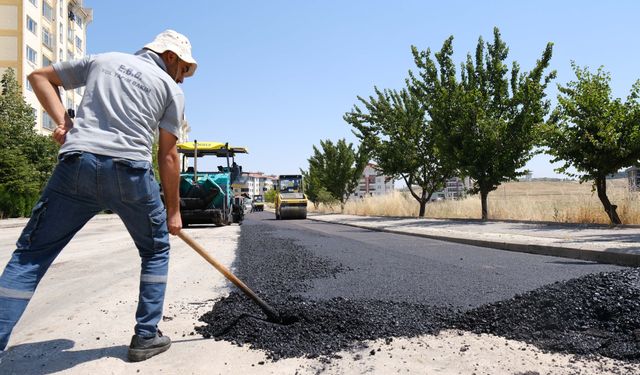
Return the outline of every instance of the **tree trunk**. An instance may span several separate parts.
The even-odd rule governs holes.
[[[606,178],[596,178],[595,183],[597,191],[598,196],[603,205],[604,209],[608,216],[612,225],[617,225],[623,224],[622,223],[616,211],[618,205],[613,205],[609,200],[606,193]]]
[[[487,201],[488,195],[489,192],[481,189],[480,192],[481,199],[482,213],[482,219],[483,221],[488,219],[488,205]]]
[[[427,193],[427,189],[423,189],[422,192],[421,198],[419,200],[420,208],[419,213],[419,217],[424,217],[426,213],[426,206],[432,195],[432,193]]]

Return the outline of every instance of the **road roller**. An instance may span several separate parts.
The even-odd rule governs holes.
[[[275,186],[276,191],[275,202],[275,212],[276,220],[287,219],[306,219],[307,215],[307,198],[303,191],[302,175],[280,175]]]

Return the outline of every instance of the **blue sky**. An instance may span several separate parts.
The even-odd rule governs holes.
[[[90,54],[112,51],[134,52],[165,29],[172,28],[188,36],[199,64],[196,74],[183,83],[187,104],[186,114],[192,129],[190,140],[227,142],[248,147],[251,153],[237,158],[244,171],[260,171],[270,174],[291,174],[307,168],[313,146],[326,139],[358,142],[341,116],[357,103],[357,96],[371,96],[374,87],[401,89],[410,69],[415,70],[409,46],[437,51],[448,36],[454,35],[455,61],[462,62],[468,52],[474,52],[479,36],[491,41],[493,27],[498,26],[510,50],[508,61],[518,60],[522,70],[531,70],[548,42],[555,43],[551,67],[559,74],[547,93],[555,102],[556,84],[563,84],[575,78],[570,66],[571,59],[594,70],[601,65],[612,74],[613,96],[626,98],[631,86],[640,76],[639,21],[640,1],[545,0],[535,1],[382,1],[370,0],[280,1],[138,0],[84,0],[84,6],[94,9],[94,21],[88,26],[87,49]],[[558,177],[546,155],[534,157],[527,167],[537,177]]]

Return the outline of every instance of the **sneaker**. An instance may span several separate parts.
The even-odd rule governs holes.
[[[171,341],[169,337],[163,335],[159,329],[155,336],[150,338],[145,338],[134,335],[131,341],[128,352],[128,360],[131,362],[137,362],[146,360],[169,349],[171,345]]]

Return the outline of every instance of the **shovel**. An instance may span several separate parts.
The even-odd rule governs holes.
[[[177,236],[179,237],[219,271],[230,281],[238,287],[258,305],[267,316],[269,322],[281,324],[285,324],[287,323],[274,308],[269,305],[258,296],[245,284],[237,277],[233,274],[224,266],[208,254],[204,248],[192,238],[183,231],[180,231]]]

